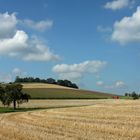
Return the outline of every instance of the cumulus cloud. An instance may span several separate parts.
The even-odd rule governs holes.
[[[30,61],[54,61],[59,60],[61,59],[59,55],[53,53],[45,43],[39,39],[37,38],[39,37],[31,37],[33,38],[28,41],[28,45],[29,47],[25,49],[24,55],[23,56],[23,60]]]
[[[115,22],[114,27],[114,29],[112,35],[112,40],[115,41],[119,42],[121,44],[126,44],[132,42],[140,42],[140,7],[138,7],[136,12],[131,16],[129,17],[125,17],[120,21]]]
[[[54,54],[44,42],[36,37],[30,37],[25,31],[17,29],[17,24],[19,20],[17,19],[15,14],[13,13],[14,14],[3,13],[5,14],[0,14],[0,25],[3,24],[0,27],[0,35],[0,54],[14,57],[18,56],[20,58],[24,60],[31,61],[52,61],[60,59],[60,57],[56,54]],[[2,27],[6,30],[2,31]],[[5,25],[5,26],[3,25],[4,23]],[[43,30],[43,25],[42,28]],[[12,34],[10,33],[13,32]],[[45,29],[45,26],[44,27]]]
[[[41,43],[40,45],[38,42],[38,45],[37,43],[35,47],[34,50],[32,46],[30,53],[29,51],[28,54],[24,55],[23,58],[24,60],[29,61],[54,61],[62,59],[60,57],[60,56],[51,52],[50,49],[43,44]]]
[[[65,79],[70,79],[75,80],[80,78],[85,74],[87,73],[96,74],[94,75],[99,74],[100,71],[105,67],[107,63],[106,61],[94,60],[92,61],[87,61],[77,64],[70,64],[72,65],[65,64],[55,65],[52,70],[59,75],[60,78]]]
[[[134,3],[136,1],[132,0],[114,0],[110,2],[107,2],[104,6],[104,8],[113,10],[117,10],[122,9],[126,7],[130,7],[129,6],[131,7]]]
[[[23,24],[27,26],[32,29],[43,32],[44,31],[45,31],[53,26],[53,21],[51,20],[43,20],[36,22],[32,20],[28,19],[21,21],[22,23]]]
[[[23,59],[23,60],[30,61],[53,61],[60,60],[60,57],[59,56],[54,54],[49,51],[49,49],[45,50],[47,49],[45,48],[42,49],[46,52],[40,53],[42,52],[34,53],[29,53],[29,54],[24,56]]]
[[[13,12],[11,15],[7,12],[3,14],[1,12],[0,15],[0,38],[5,38],[9,37],[14,34],[14,33],[16,29],[16,25],[18,22],[16,16],[15,12],[14,14]]]
[[[16,55],[24,50],[27,46],[28,35],[23,31],[21,31],[17,30],[17,31],[13,37],[11,38],[0,39],[0,54],[5,54],[5,55],[7,54],[13,56],[11,55]]]

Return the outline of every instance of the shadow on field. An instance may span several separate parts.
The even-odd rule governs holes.
[[[68,108],[79,107],[90,106],[92,105],[79,105],[75,106],[60,106],[46,107],[42,108],[44,107],[38,108],[18,108],[14,110],[14,109],[9,107],[9,108],[4,107],[0,107],[0,114],[3,113],[7,113],[20,112],[34,111],[37,110],[46,110],[53,109],[64,108]]]

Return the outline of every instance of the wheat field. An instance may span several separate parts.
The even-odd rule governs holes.
[[[87,101],[87,106],[75,107],[50,109],[34,111],[14,113],[0,114],[0,140],[140,140],[140,100],[135,101],[131,100],[115,100],[95,100]],[[55,101],[52,100],[51,103],[55,105]],[[79,99],[78,105],[82,105]],[[69,101],[64,101],[63,101],[65,105]],[[39,105],[43,104],[47,106],[45,102]],[[84,105],[86,105],[86,101],[84,101]],[[73,102],[71,99],[71,104]],[[76,102],[73,103],[76,105]],[[37,100],[36,103],[37,105]]]
[[[63,89],[74,89],[74,88],[66,87],[54,84],[50,84],[44,83],[46,84],[40,83],[26,83],[22,84],[25,89],[32,88],[51,88],[56,89],[54,88]],[[75,89],[75,90],[76,90],[77,89]]]

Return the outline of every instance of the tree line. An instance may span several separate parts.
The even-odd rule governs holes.
[[[5,108],[5,106],[9,107],[13,102],[13,108],[16,109],[18,103],[18,107],[19,105],[20,104],[21,104],[25,102],[28,102],[29,98],[30,100],[30,95],[26,93],[23,92],[22,89],[23,86],[20,84],[10,83],[12,84],[1,84],[0,87],[0,100],[4,106]]]
[[[132,97],[135,101],[135,99],[139,99],[140,98],[140,94],[138,94],[134,91],[131,93],[125,93],[125,96],[130,97]]]
[[[71,82],[72,81],[66,80],[56,80],[52,78],[45,79],[41,79],[37,77],[38,78],[30,77],[20,78],[18,75],[15,80],[15,83],[41,83],[54,84],[63,86],[68,87],[74,88],[78,89],[79,88],[76,84]]]

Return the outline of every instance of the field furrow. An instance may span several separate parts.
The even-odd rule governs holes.
[[[26,112],[15,113],[3,114],[0,115],[0,140],[40,140],[57,140],[61,139],[74,140],[140,140],[140,101],[124,100],[109,100],[109,102],[100,101],[93,105],[81,107],[61,108],[34,111]]]

